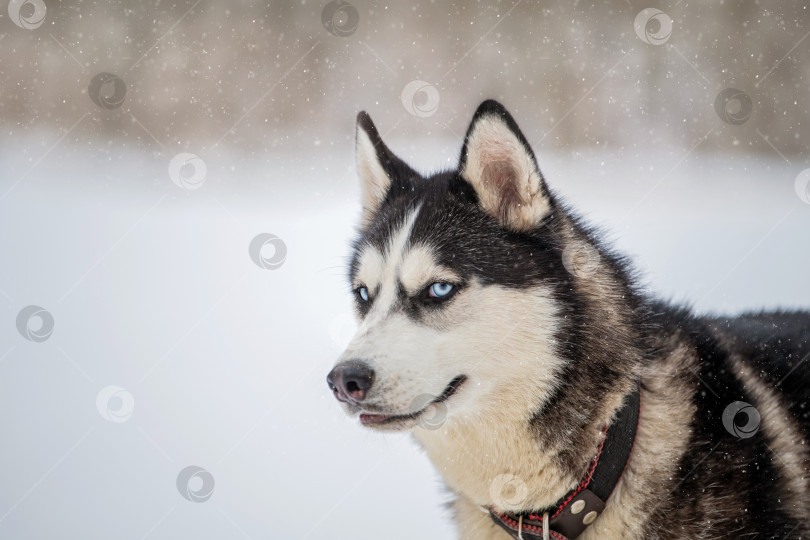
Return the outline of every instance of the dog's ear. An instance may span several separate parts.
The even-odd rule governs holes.
[[[459,173],[474,189],[483,210],[496,219],[504,226],[513,230],[524,231],[534,228],[551,210],[551,199],[531,148],[512,117],[500,103],[488,99],[479,106],[466,133],[459,164]]]
[[[382,140],[376,127],[369,116],[364,110],[357,115],[356,142],[356,161],[357,171],[361,184],[361,194],[363,210],[363,222],[368,223],[384,201],[391,187],[393,182],[416,174],[412,169],[389,150]]]

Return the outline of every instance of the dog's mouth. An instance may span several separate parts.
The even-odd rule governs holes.
[[[435,405],[446,401],[457,392],[459,388],[467,379],[467,375],[459,375],[450,381],[450,382],[439,396],[430,401],[416,412],[403,415],[387,414],[367,412],[360,412],[359,419],[364,426],[373,427],[388,427],[386,428],[400,427],[404,428],[409,424],[416,424],[429,408]]]

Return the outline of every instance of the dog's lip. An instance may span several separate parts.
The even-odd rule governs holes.
[[[451,380],[442,393],[435,399],[430,402],[423,408],[413,413],[401,415],[378,413],[361,411],[359,417],[360,422],[365,425],[373,425],[388,424],[396,422],[416,419],[427,410],[427,408],[434,404],[443,402],[450,398],[467,379],[467,375],[459,375]]]

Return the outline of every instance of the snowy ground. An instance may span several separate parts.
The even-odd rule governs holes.
[[[188,192],[172,184],[165,169],[173,153],[155,154],[116,148],[58,146],[40,161],[49,143],[7,142],[0,157],[0,291],[0,432],[3,440],[0,473],[0,538],[222,539],[227,538],[448,538],[453,530],[440,506],[447,498],[427,460],[407,436],[370,434],[343,416],[324,383],[325,375],[351,333],[350,306],[343,265],[359,207],[349,150],[302,148],[300,154],[284,156],[203,155],[209,171],[202,187]],[[592,221],[604,227],[620,250],[633,256],[653,292],[689,302],[701,311],[732,312],[750,308],[810,306],[808,281],[810,210],[794,193],[794,178],[805,167],[777,159],[720,158],[675,150],[670,154],[595,152],[540,156],[549,183]],[[451,162],[457,153],[459,141],[392,142],[394,148],[423,168]],[[41,344],[24,340],[14,327],[18,311],[34,303],[54,315],[53,335]],[[179,472],[190,464],[206,468],[216,481],[212,498],[199,505],[182,498],[175,483]],[[285,263],[276,270],[260,269],[247,254],[250,240],[264,231],[281,237],[289,250]],[[104,420],[96,405],[97,394],[110,384],[124,388],[134,399],[133,415],[123,423]]]

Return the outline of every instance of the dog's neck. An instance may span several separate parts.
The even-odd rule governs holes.
[[[517,513],[550,507],[581,482],[602,440],[604,427],[620,404],[623,396],[617,393],[605,405],[604,409],[588,425],[578,427],[575,433],[558,433],[553,440],[540,437],[529,421],[535,411],[536,404],[524,403],[522,414],[517,414],[518,400],[509,407],[511,415],[481,414],[449,418],[438,430],[415,428],[414,435],[450,488],[481,507],[493,507],[502,512]]]

